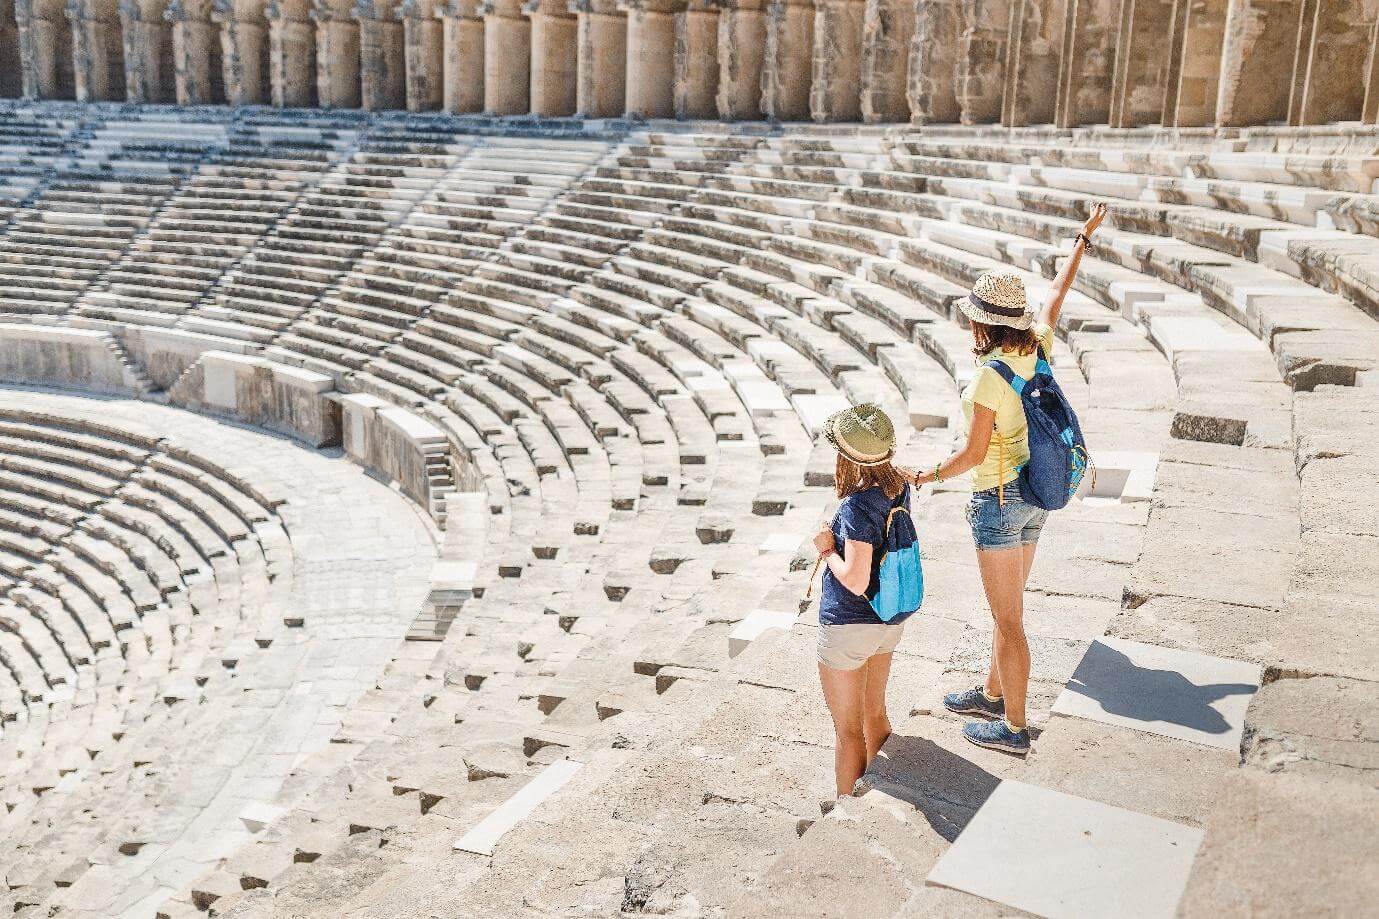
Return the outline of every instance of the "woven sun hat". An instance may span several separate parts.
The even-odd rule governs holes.
[[[824,422],[823,431],[826,438],[844,457],[861,466],[874,466],[890,461],[894,455],[896,438],[892,422],[883,410],[875,404],[866,403],[841,410],[828,417]]]
[[[956,301],[959,308],[970,320],[988,325],[998,325],[1023,330],[1031,327],[1033,319],[1023,282],[1019,276],[1010,271],[994,270],[981,274],[968,297]]]

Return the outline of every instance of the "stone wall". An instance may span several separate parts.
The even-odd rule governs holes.
[[[139,387],[137,373],[123,359],[118,344],[112,335],[97,330],[0,323],[0,382],[52,386],[109,394],[137,392]]]
[[[339,444],[341,435],[340,409],[338,403],[326,397],[335,387],[329,376],[251,356],[219,351],[205,351],[168,391],[169,402],[177,406],[226,417],[289,436],[314,448]]]
[[[1379,118],[1379,0],[535,0],[53,0],[0,0],[0,96],[204,104],[257,104],[553,116],[752,119],[1026,125],[1199,126],[1303,125]]]

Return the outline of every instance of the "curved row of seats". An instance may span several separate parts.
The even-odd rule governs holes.
[[[70,819],[75,779],[95,790],[105,781],[88,767],[117,755],[126,733],[146,730],[179,701],[197,698],[199,684],[230,667],[254,641],[269,641],[284,625],[272,602],[292,581],[292,545],[274,510],[284,499],[265,495],[201,456],[151,436],[32,411],[6,410],[0,417],[0,604],[4,609],[0,640],[0,687],[4,708],[0,745],[7,764],[0,789],[5,806],[4,831],[14,853],[31,852],[24,865],[6,864],[8,883],[17,889],[21,875],[62,870],[51,861],[65,851],[80,852],[80,841],[68,838],[33,851],[24,848]]]

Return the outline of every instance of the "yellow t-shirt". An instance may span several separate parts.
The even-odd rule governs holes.
[[[1012,388],[993,368],[982,366],[962,393],[962,404],[965,417],[970,428],[975,403],[993,409],[996,417],[995,429],[985,459],[974,471],[973,491],[990,489],[1015,480],[1018,476],[1018,468],[1029,460],[1029,452],[1026,421],[1021,401]],[[979,364],[998,357],[1018,375],[1027,379],[1033,375],[1038,353],[1025,355],[1003,350],[999,354],[993,350],[979,360]],[[1052,357],[1053,331],[1049,326],[1036,323],[1033,328],[1047,356]],[[1004,450],[1004,476],[1001,475],[1001,450]]]

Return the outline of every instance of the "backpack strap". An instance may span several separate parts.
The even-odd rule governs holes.
[[[1007,363],[999,359],[992,359],[985,362],[984,366],[991,368],[1007,382],[1015,392],[1017,399],[1022,399],[1023,392],[1030,381],[1014,373]],[[1005,467],[1004,440],[1000,435],[999,430],[993,431],[998,439],[998,480],[1003,479]],[[1004,482],[997,486],[999,507],[1004,507]],[[1039,351],[1039,360],[1036,364],[1036,375],[1039,371],[1039,366],[1049,367],[1043,359],[1042,345]]]
[[[994,371],[1014,389],[1017,397],[1021,397],[1025,388],[1028,384],[1028,380],[1018,375],[1002,360],[993,358],[985,362],[983,366],[990,368]],[[1038,363],[1035,370],[1038,372]],[[1045,363],[1045,367],[1049,366]]]

